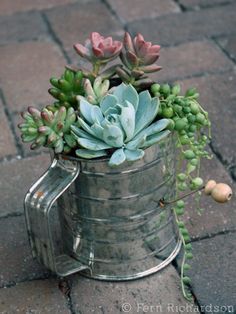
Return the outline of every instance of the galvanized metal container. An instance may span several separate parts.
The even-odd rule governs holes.
[[[160,199],[172,199],[175,195],[175,151],[173,143],[173,136],[169,135],[158,144],[146,149],[144,158],[136,162],[124,164],[116,168],[109,167],[106,159],[89,160],[70,158],[60,155],[55,157],[51,166],[41,179],[30,189],[26,196],[25,203],[25,211],[30,241],[33,253],[45,266],[60,275],[64,276],[79,271],[90,277],[106,280],[127,280],[145,276],[155,272],[167,265],[177,254],[181,246],[177,229],[172,214],[171,208],[167,207],[162,208],[159,203]],[[57,206],[52,206],[57,201]]]

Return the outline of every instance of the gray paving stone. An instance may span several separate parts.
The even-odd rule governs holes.
[[[22,13],[10,16],[0,16],[0,43],[2,44],[12,42],[16,42],[29,40],[42,39],[48,36],[46,27],[44,23],[42,18],[38,12],[31,12],[30,14]],[[14,50],[15,54],[17,53],[17,50]],[[1,1],[0,8],[2,3]],[[0,10],[1,13],[1,7]]]
[[[67,314],[71,313],[67,305],[67,301],[58,288],[58,284],[56,280],[49,279],[47,280],[40,280],[28,282],[20,283],[13,287],[5,289],[0,290],[1,297],[0,306],[0,314],[15,314],[17,313],[24,314],[35,313],[33,314],[56,313]]]
[[[31,280],[36,278],[40,278],[48,276],[48,271],[36,261],[32,259],[30,248],[28,241],[26,228],[24,216],[19,217],[15,217],[5,218],[0,219],[0,270],[1,268],[0,277],[0,287],[7,286],[19,282],[27,280]],[[2,291],[5,290],[0,289],[1,301],[2,299]],[[0,307],[1,310],[1,304]]]
[[[50,86],[49,79],[53,76],[58,76],[62,74],[66,63],[59,48],[55,44],[47,42],[29,41],[30,42],[18,43],[14,43],[3,46],[0,46],[0,53],[1,57],[0,62],[1,73],[0,82],[7,104],[12,111],[20,111],[25,110],[27,106],[43,105],[47,105],[53,102],[53,98],[47,92]]]
[[[213,238],[203,240],[192,243],[193,247],[194,257],[191,263],[193,269],[189,272],[192,279],[192,285],[194,293],[204,313],[236,313],[236,283],[235,279],[236,257],[236,232],[223,235],[218,235]]]
[[[2,162],[0,165],[0,194],[1,200],[0,213],[0,217],[15,213],[22,213],[23,209],[23,203],[24,197],[26,193],[33,183],[43,174],[50,164],[49,154],[45,155],[41,155],[36,157],[30,157],[25,159],[19,160],[18,159],[10,161]]]
[[[66,5],[66,4],[75,2],[77,0],[42,0],[38,1],[24,0],[19,1],[21,2],[5,0],[1,0],[0,5],[0,14],[5,15],[12,14],[18,12],[24,12],[34,10],[39,10],[52,8],[52,7],[60,5]]]
[[[169,46],[183,42],[202,39],[207,37],[224,35],[234,33],[236,25],[235,15],[236,5],[235,3],[229,5],[206,9],[200,11],[186,12],[182,14],[171,14],[154,19],[147,19],[133,22],[128,25],[128,29],[133,33],[140,32],[149,39],[162,45],[167,45]]]
[[[3,106],[1,100],[0,101],[0,158],[2,158],[9,155],[15,155],[17,152],[13,135],[9,125],[9,121],[7,119],[6,115],[5,115]]]
[[[234,61],[236,61],[236,35],[230,35],[232,36],[222,37],[217,39],[217,41],[221,47],[225,50]]]
[[[175,13],[180,12],[180,8],[174,1],[170,0],[164,0],[166,1],[158,0],[148,0],[144,1],[140,0],[135,0],[135,4],[133,0],[126,0],[125,2],[122,0],[108,0],[108,2],[116,13],[124,22],[136,20],[144,18],[151,18],[171,13]]]
[[[163,313],[174,312],[178,309],[182,310],[182,313],[189,313],[188,306],[193,310],[196,308],[185,300],[182,295],[179,276],[173,266],[170,265],[163,270],[146,278],[137,280],[122,282],[106,282],[84,278],[77,275],[73,276],[72,281],[73,282],[71,296],[74,308],[76,313],[86,314],[89,313],[104,313],[108,314],[123,313],[127,312],[132,313]]]
[[[168,81],[196,75],[199,75],[203,73],[212,73],[221,71],[225,71],[233,68],[234,64],[228,59],[216,45],[209,41],[204,41],[200,42],[191,42],[178,45],[174,47],[162,48],[160,52],[160,58],[157,63],[163,67],[163,70],[149,76],[155,81],[169,82]]]

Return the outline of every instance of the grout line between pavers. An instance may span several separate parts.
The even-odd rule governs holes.
[[[80,312],[79,313],[75,311],[74,306],[71,295],[72,285],[71,280],[66,277],[57,277],[58,279],[58,288],[63,295],[67,298],[67,302],[66,302],[67,307],[69,310],[71,314],[79,314]]]
[[[233,233],[236,233],[236,227],[235,229],[231,229],[219,231],[220,232],[213,233],[203,236],[202,236],[191,238],[191,241],[190,242],[192,243],[200,241],[214,238],[218,236],[225,235]]]
[[[54,31],[46,14],[44,11],[41,11],[40,13],[43,20],[47,28],[47,30],[52,39],[57,45],[61,51],[63,55],[66,60],[66,62],[70,64],[71,62],[71,61],[65,49],[64,48],[63,44],[59,38]]]
[[[227,50],[218,43],[217,38],[221,37],[225,37],[224,36],[221,36],[217,37],[212,37],[212,41],[214,42],[217,47],[219,47],[219,48],[227,58],[231,60],[235,65],[236,63],[236,59],[233,57],[231,55]]]
[[[127,24],[125,20],[117,14],[116,10],[114,9],[113,8],[107,0],[101,0],[101,1],[107,8],[110,12],[113,17],[115,17],[116,20],[121,23],[124,29],[127,30],[126,28],[126,24]]]
[[[176,3],[176,5],[180,8],[181,12],[184,12],[188,9],[182,4],[181,4],[179,0],[173,0],[174,3]]]
[[[229,175],[233,181],[236,181],[236,178],[235,178],[233,173],[230,169],[235,167],[236,165],[231,163],[227,159],[223,158],[223,155],[218,151],[220,150],[216,149],[212,143],[211,141],[209,144],[209,146],[219,162],[223,165]]]
[[[215,8],[220,7],[224,7],[233,3],[234,3],[234,0],[227,0],[229,1],[225,0],[227,1],[221,3],[215,4],[198,5],[192,7],[188,7],[183,4],[179,4],[183,7],[184,11],[189,12],[193,12],[194,10],[194,12],[207,9]],[[178,2],[180,0],[173,0]]]
[[[17,281],[10,281],[7,283],[0,286],[0,292],[2,288],[3,289],[9,289],[16,286],[17,285],[23,283],[37,281],[42,280],[46,280],[52,278],[50,279],[54,279],[58,278],[56,276],[49,273],[38,277],[26,277],[21,280]]]
[[[24,153],[22,148],[18,140],[18,138],[14,127],[14,123],[12,119],[12,117],[9,110],[7,106],[7,103],[2,90],[0,88],[0,99],[2,100],[3,108],[9,123],[10,129],[12,133],[15,145],[17,152],[20,156],[24,156]]]
[[[0,223],[1,221],[2,220],[10,218],[19,217],[20,217],[24,215],[25,214],[21,211],[22,212],[16,212],[10,213],[0,216]]]

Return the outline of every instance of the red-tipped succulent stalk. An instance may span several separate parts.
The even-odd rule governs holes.
[[[159,57],[160,45],[154,45],[150,42],[145,41],[143,36],[139,33],[133,40],[130,35],[127,31],[124,36],[124,48],[120,55],[120,57],[125,67],[126,68],[119,68],[117,73],[120,77],[126,81],[128,80],[128,76],[132,81],[133,77],[136,80],[144,78],[143,75],[146,73],[150,73],[158,71],[162,68],[155,63]]]
[[[112,37],[104,37],[98,33],[97,32],[93,32],[90,34],[90,38],[86,40],[84,45],[83,45],[79,43],[75,44],[74,47],[77,53],[82,57],[86,59],[94,65],[95,74],[97,75],[98,73],[99,67],[106,64],[110,61],[114,59],[119,55],[121,50],[123,46],[122,42],[113,40]]]
[[[76,141],[72,135],[70,129],[71,125],[76,121],[76,115],[73,108],[71,107],[67,109],[63,106],[54,112],[53,112],[45,108],[41,111],[33,107],[29,107],[27,112],[22,113],[23,120],[25,121],[18,126],[22,133],[21,137],[22,137],[23,142],[32,142],[31,149],[35,149],[42,146],[53,148],[56,153],[60,153],[63,152],[67,153],[71,151],[76,145]]]

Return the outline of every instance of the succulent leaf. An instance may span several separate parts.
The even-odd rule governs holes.
[[[82,138],[78,138],[78,143],[83,147],[87,149],[95,151],[107,149],[111,148],[112,146],[109,145],[95,138],[91,139]]]
[[[131,139],[132,139],[134,134],[135,128],[135,110],[133,105],[128,101],[125,102],[126,106],[121,108],[121,112],[120,117],[121,124],[125,132],[126,136],[125,142],[127,142]]]
[[[164,138],[169,134],[170,134],[170,131],[168,130],[164,130],[166,131],[162,131],[158,133],[156,133],[147,137],[146,142],[140,147],[142,148],[146,148],[155,144]]]
[[[91,159],[101,157],[108,155],[107,154],[105,150],[96,151],[85,149],[77,149],[76,151],[76,155],[79,157],[87,159]]]
[[[134,150],[126,149],[125,148],[124,154],[125,152],[126,160],[129,161],[135,161],[141,159],[144,155],[145,154],[143,150],[139,149]]]
[[[122,148],[118,149],[112,154],[112,155],[109,161],[109,165],[113,167],[115,166],[119,166],[121,164],[126,160],[126,156],[124,152],[124,149]]]
[[[139,103],[138,108],[136,113],[135,128],[135,135],[138,133],[151,123],[155,118],[158,112],[159,106],[159,100],[156,96],[152,100],[148,91],[144,91],[139,94]]]
[[[108,94],[107,96],[103,98],[100,104],[100,108],[101,108],[103,114],[105,114],[108,109],[111,108],[115,108],[118,101],[118,100],[114,95]]]
[[[107,125],[104,127],[103,134],[103,138],[106,143],[112,147],[122,147],[122,146],[124,143],[124,137],[123,132],[118,126],[114,125]]]

